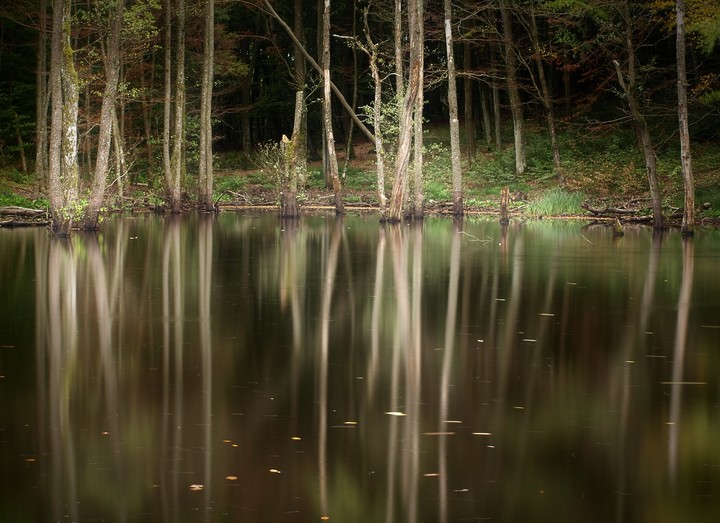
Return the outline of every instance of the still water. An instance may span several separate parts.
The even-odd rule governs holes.
[[[380,227],[376,216],[306,216],[300,222],[282,223],[274,214],[116,218],[105,224],[101,234],[51,240],[45,230],[0,230],[0,522],[126,521],[131,522],[448,522],[465,521],[612,522],[717,521],[720,506],[720,232],[703,230],[686,243],[674,231],[655,239],[647,229],[627,229],[625,237],[613,238],[611,229],[578,223],[515,222],[503,230],[493,219],[427,219],[421,226]]]

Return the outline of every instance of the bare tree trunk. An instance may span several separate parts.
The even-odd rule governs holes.
[[[62,172],[61,153],[63,113],[62,115],[63,102],[62,83],[61,79],[63,60],[63,13],[65,0],[53,0],[52,10],[53,14],[49,78],[49,92],[51,99],[51,116],[49,142],[48,167],[48,194],[54,229],[62,231],[65,226],[61,213],[64,203],[61,180]]]
[[[170,192],[171,168],[170,149],[172,114],[172,26],[171,22],[172,16],[172,0],[165,0],[164,4],[165,18],[164,53],[164,103],[163,126],[163,172],[166,194]]]
[[[488,88],[485,84],[481,83],[479,85],[479,93],[482,117],[483,125],[483,132],[485,139],[486,145],[488,149],[492,146],[493,140],[493,134],[491,120],[490,108],[488,98]]]
[[[499,151],[502,146],[502,137],[501,133],[502,125],[502,119],[500,103],[500,92],[497,80],[495,77],[492,81],[492,98],[494,121],[494,130],[495,146]],[[491,69],[494,75],[498,75],[498,71],[495,45],[491,44],[490,54],[491,60]]]
[[[152,138],[152,122],[150,112],[150,97],[146,94],[155,88],[154,87],[151,74],[151,81],[148,90],[148,86],[146,83],[146,75],[144,67],[140,73],[140,78],[142,98],[141,105],[145,143],[145,150],[147,157],[148,169],[151,173],[154,169],[154,163],[155,163]],[[151,68],[154,68],[154,51],[152,51],[152,56],[153,56]]]
[[[47,70],[47,0],[40,0],[38,22],[39,26],[37,47],[36,86],[36,150],[35,159],[36,181],[35,191],[37,196],[42,189],[47,187],[48,179],[48,103],[49,105]]]
[[[416,34],[418,21],[417,16],[418,11],[417,5],[420,0],[409,0],[408,17],[411,38],[410,47],[410,64],[407,88],[405,92],[400,114],[400,131],[397,153],[395,178],[391,195],[388,212],[384,220],[390,222],[397,222],[401,220],[408,176],[408,168],[412,139],[412,121],[420,84],[422,80],[420,73],[422,56],[419,47],[422,43],[417,41]]]
[[[306,65],[302,50],[296,44],[295,49],[296,102],[292,140],[294,144],[295,166],[298,183],[304,185],[307,179],[307,110],[305,100]],[[304,26],[303,21],[302,0],[295,0],[294,26],[293,31],[297,40],[302,44],[304,41],[303,30]]]
[[[676,5],[677,16],[676,21],[676,50],[677,72],[678,107],[681,155],[681,169],[684,186],[684,208],[681,232],[685,237],[694,235],[695,219],[695,197],[688,119],[687,80],[685,52],[686,52],[685,32],[685,0],[677,0]]]
[[[453,48],[454,42],[452,31],[452,9],[451,0],[444,0],[444,10],[445,40],[447,57],[448,79],[448,100],[450,123],[451,161],[453,197],[453,216],[462,216],[464,212],[463,205],[462,180],[462,169],[461,165],[458,108],[455,65]]]
[[[515,52],[515,45],[512,27],[512,18],[504,0],[500,0],[500,7],[503,24],[503,37],[508,93],[513,120],[515,156],[515,172],[519,175],[524,173],[526,166],[525,143],[525,131],[523,111],[517,79],[517,58]]]
[[[628,67],[626,75],[622,71],[618,60],[614,61],[619,83],[626,96],[627,101],[643,151],[646,165],[646,172],[652,201],[653,213],[653,229],[659,229],[663,227],[662,207],[659,183],[657,178],[656,155],[647,123],[639,107],[637,96],[637,85],[636,62],[632,32],[632,21],[630,17],[629,0],[625,0],[624,13],[626,28],[626,49],[628,60]]]
[[[323,103],[323,117],[329,167],[335,201],[335,209],[337,214],[344,214],[344,207],[336,153],[335,148],[332,124],[332,118],[330,76],[330,0],[324,0],[323,9],[322,53]]]
[[[382,100],[382,83],[378,66],[378,45],[374,43],[371,37],[368,21],[369,6],[364,8],[363,16],[365,37],[367,42],[367,49],[364,48],[369,57],[369,63],[374,85],[373,118],[373,123],[375,139],[377,182],[378,195],[381,217],[385,217],[387,202],[385,187],[384,164],[385,154],[381,128]]]
[[[172,152],[170,160],[170,171],[167,175],[167,203],[171,212],[178,214],[181,210],[181,184],[183,169],[183,152],[185,133],[185,0],[177,0],[176,19],[176,63],[174,128],[172,139]]]
[[[357,109],[358,89],[358,63],[357,50],[355,46],[351,46],[350,50],[352,54],[352,92],[351,107],[354,113]],[[346,112],[349,121],[346,145],[346,150],[342,174],[342,178],[345,178],[350,160],[355,157],[353,142],[354,122]],[[357,33],[355,12],[357,11],[357,0],[353,0],[353,4],[352,11],[353,15],[351,36],[353,41],[357,41]]]
[[[394,33],[395,55],[395,69],[396,95],[401,100],[404,96],[405,85],[404,74],[403,51],[403,35],[402,12],[402,0],[395,0],[394,7]],[[411,2],[414,0],[408,0]]]
[[[464,124],[465,130],[466,156],[469,167],[472,163],[476,155],[475,138],[474,106],[473,99],[474,83],[468,74],[472,69],[472,53],[470,41],[466,41],[463,45],[463,68],[466,74],[463,80],[464,100]]]
[[[417,50],[419,57],[419,79],[417,96],[415,102],[413,122],[413,175],[414,201],[413,206],[413,218],[422,220],[424,216],[424,189],[423,130],[424,86],[424,1],[418,1],[416,5],[417,13],[417,24],[414,31]],[[409,9],[414,8],[410,4]]]
[[[545,74],[544,65],[542,58],[543,52],[540,43],[534,3],[530,6],[531,12],[531,26],[530,31],[535,57],[535,62],[538,74],[540,100],[546,112],[546,117],[551,144],[553,159],[553,164],[558,181],[560,185],[564,185],[565,179],[561,162],[553,104]]]
[[[81,227],[87,230],[97,229],[100,211],[105,199],[113,125],[121,58],[120,43],[125,0],[117,0],[109,21],[109,30],[107,39],[105,63],[105,72],[106,82],[102,98],[95,169],[92,186],[87,207],[83,217]]]
[[[206,0],[205,9],[205,20],[202,81],[201,90],[200,118],[199,185],[199,205],[205,211],[215,211],[212,199],[214,182],[213,169],[212,124],[212,104],[214,69],[214,0]]]

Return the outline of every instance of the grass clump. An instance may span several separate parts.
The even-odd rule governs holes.
[[[582,204],[585,198],[584,194],[580,192],[570,192],[562,188],[558,187],[549,189],[538,199],[530,202],[525,208],[525,212],[532,217],[571,215],[585,214]]]

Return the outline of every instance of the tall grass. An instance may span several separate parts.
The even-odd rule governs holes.
[[[582,204],[585,198],[584,194],[580,192],[570,192],[562,188],[556,187],[548,190],[539,198],[529,203],[525,208],[525,212],[532,217],[571,215],[579,215],[585,213]]]

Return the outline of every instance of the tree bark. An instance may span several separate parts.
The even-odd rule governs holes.
[[[367,44],[367,48],[363,48],[368,55],[369,59],[369,65],[373,79],[374,87],[373,116],[373,124],[375,139],[376,163],[377,184],[380,213],[383,218],[386,212],[387,200],[385,189],[384,162],[385,156],[384,146],[381,129],[382,101],[382,83],[378,66],[378,46],[372,39],[368,22],[368,17],[369,7],[365,7],[363,12],[364,32]]]
[[[335,201],[335,209],[337,214],[344,214],[344,207],[337,158],[335,150],[334,136],[332,125],[332,118],[330,76],[330,0],[324,0],[323,5],[322,57],[323,99],[323,117],[326,142],[330,173]]]
[[[167,192],[166,196],[168,207],[172,213],[179,213],[181,209],[181,184],[183,168],[182,162],[185,133],[185,11],[185,0],[177,0],[176,19],[176,64],[174,124],[172,140],[172,151],[170,161],[170,171],[166,174],[167,186]]]
[[[51,100],[51,115],[48,158],[48,194],[54,230],[59,230],[65,227],[61,212],[64,204],[64,199],[61,182],[62,170],[61,155],[63,115],[62,111],[63,103],[62,82],[61,78],[63,62],[63,12],[66,0],[53,0],[52,10],[53,14],[51,44],[49,79],[49,88]]]
[[[468,166],[471,166],[476,154],[474,108],[473,92],[474,83],[468,74],[472,69],[472,55],[470,42],[466,41],[463,45],[463,68],[466,74],[463,80],[464,100],[464,119],[466,151],[466,155]]]
[[[294,145],[294,160],[298,184],[305,185],[307,178],[307,109],[305,101],[305,89],[306,73],[305,60],[301,49],[296,44],[295,49],[295,69],[296,95],[292,141]],[[304,41],[302,0],[295,0],[294,25],[293,31],[297,40],[302,44]]]
[[[213,166],[212,127],[212,105],[214,70],[214,0],[206,0],[205,9],[205,19],[202,78],[200,112],[199,175],[199,203],[202,210],[210,212],[216,210],[212,200],[214,183]]]
[[[492,99],[494,122],[494,138],[495,146],[499,151],[502,146],[502,136],[501,132],[502,128],[502,119],[500,103],[500,91],[497,79],[492,79]],[[490,52],[491,68],[493,74],[498,74],[498,71],[496,55],[496,46],[491,42]]]
[[[169,192],[170,186],[171,159],[170,152],[171,142],[172,106],[172,0],[164,0],[165,22],[164,49],[164,86],[163,139],[162,149],[163,153],[163,175],[166,194]]]
[[[48,96],[47,61],[47,0],[40,0],[39,4],[38,19],[39,26],[37,47],[36,84],[36,152],[35,156],[36,184],[36,196],[47,186],[48,178],[48,106],[49,100]]]
[[[419,58],[419,80],[417,88],[417,95],[414,106],[413,127],[413,186],[414,190],[413,215],[414,219],[424,219],[424,172],[423,147],[424,143],[423,134],[424,84],[424,1],[418,1],[415,6],[417,10],[415,33],[415,44]],[[412,10],[413,5],[407,7]]]
[[[695,219],[695,197],[688,119],[687,83],[686,62],[685,55],[686,51],[685,32],[685,0],[676,0],[676,49],[678,104],[678,112],[680,136],[681,162],[681,169],[684,186],[684,207],[681,232],[685,237],[694,235]]]
[[[503,37],[508,93],[513,121],[515,156],[515,170],[518,175],[523,174],[526,168],[525,139],[525,130],[524,119],[520,94],[517,79],[517,58],[515,52],[515,45],[512,27],[512,18],[504,0],[500,0],[500,7],[503,26]]]
[[[411,149],[412,137],[412,124],[414,111],[421,81],[421,55],[419,47],[421,44],[415,36],[418,22],[417,15],[417,5],[420,0],[408,0],[408,19],[411,37],[410,50],[410,64],[407,88],[406,87],[400,114],[399,134],[395,175],[387,216],[382,219],[389,222],[399,222],[402,217],[408,174],[408,167]]]
[[[120,70],[121,53],[120,48],[120,43],[125,0],[117,0],[110,16],[105,59],[105,72],[106,82],[102,98],[96,160],[93,181],[88,203],[83,219],[81,227],[87,230],[98,229],[100,210],[105,200],[111,146],[114,114]]]
[[[645,160],[647,177],[652,201],[653,213],[653,229],[663,229],[662,205],[659,184],[657,177],[656,155],[647,123],[640,109],[637,94],[637,82],[635,49],[633,41],[632,21],[630,13],[629,0],[625,0],[624,8],[626,36],[625,40],[628,63],[627,74],[623,73],[618,60],[614,61],[619,83],[626,96],[629,109],[634,122],[639,140],[641,144]]]
[[[458,108],[455,65],[453,45],[454,41],[452,30],[452,9],[451,0],[444,0],[444,12],[445,38],[448,74],[448,99],[450,126],[451,160],[453,200],[453,216],[462,216],[464,212],[463,207],[462,180],[462,169],[461,165]]]
[[[394,34],[395,72],[396,94],[398,100],[404,97],[405,84],[404,73],[403,50],[403,35],[402,12],[402,0],[395,0],[394,5]]]

